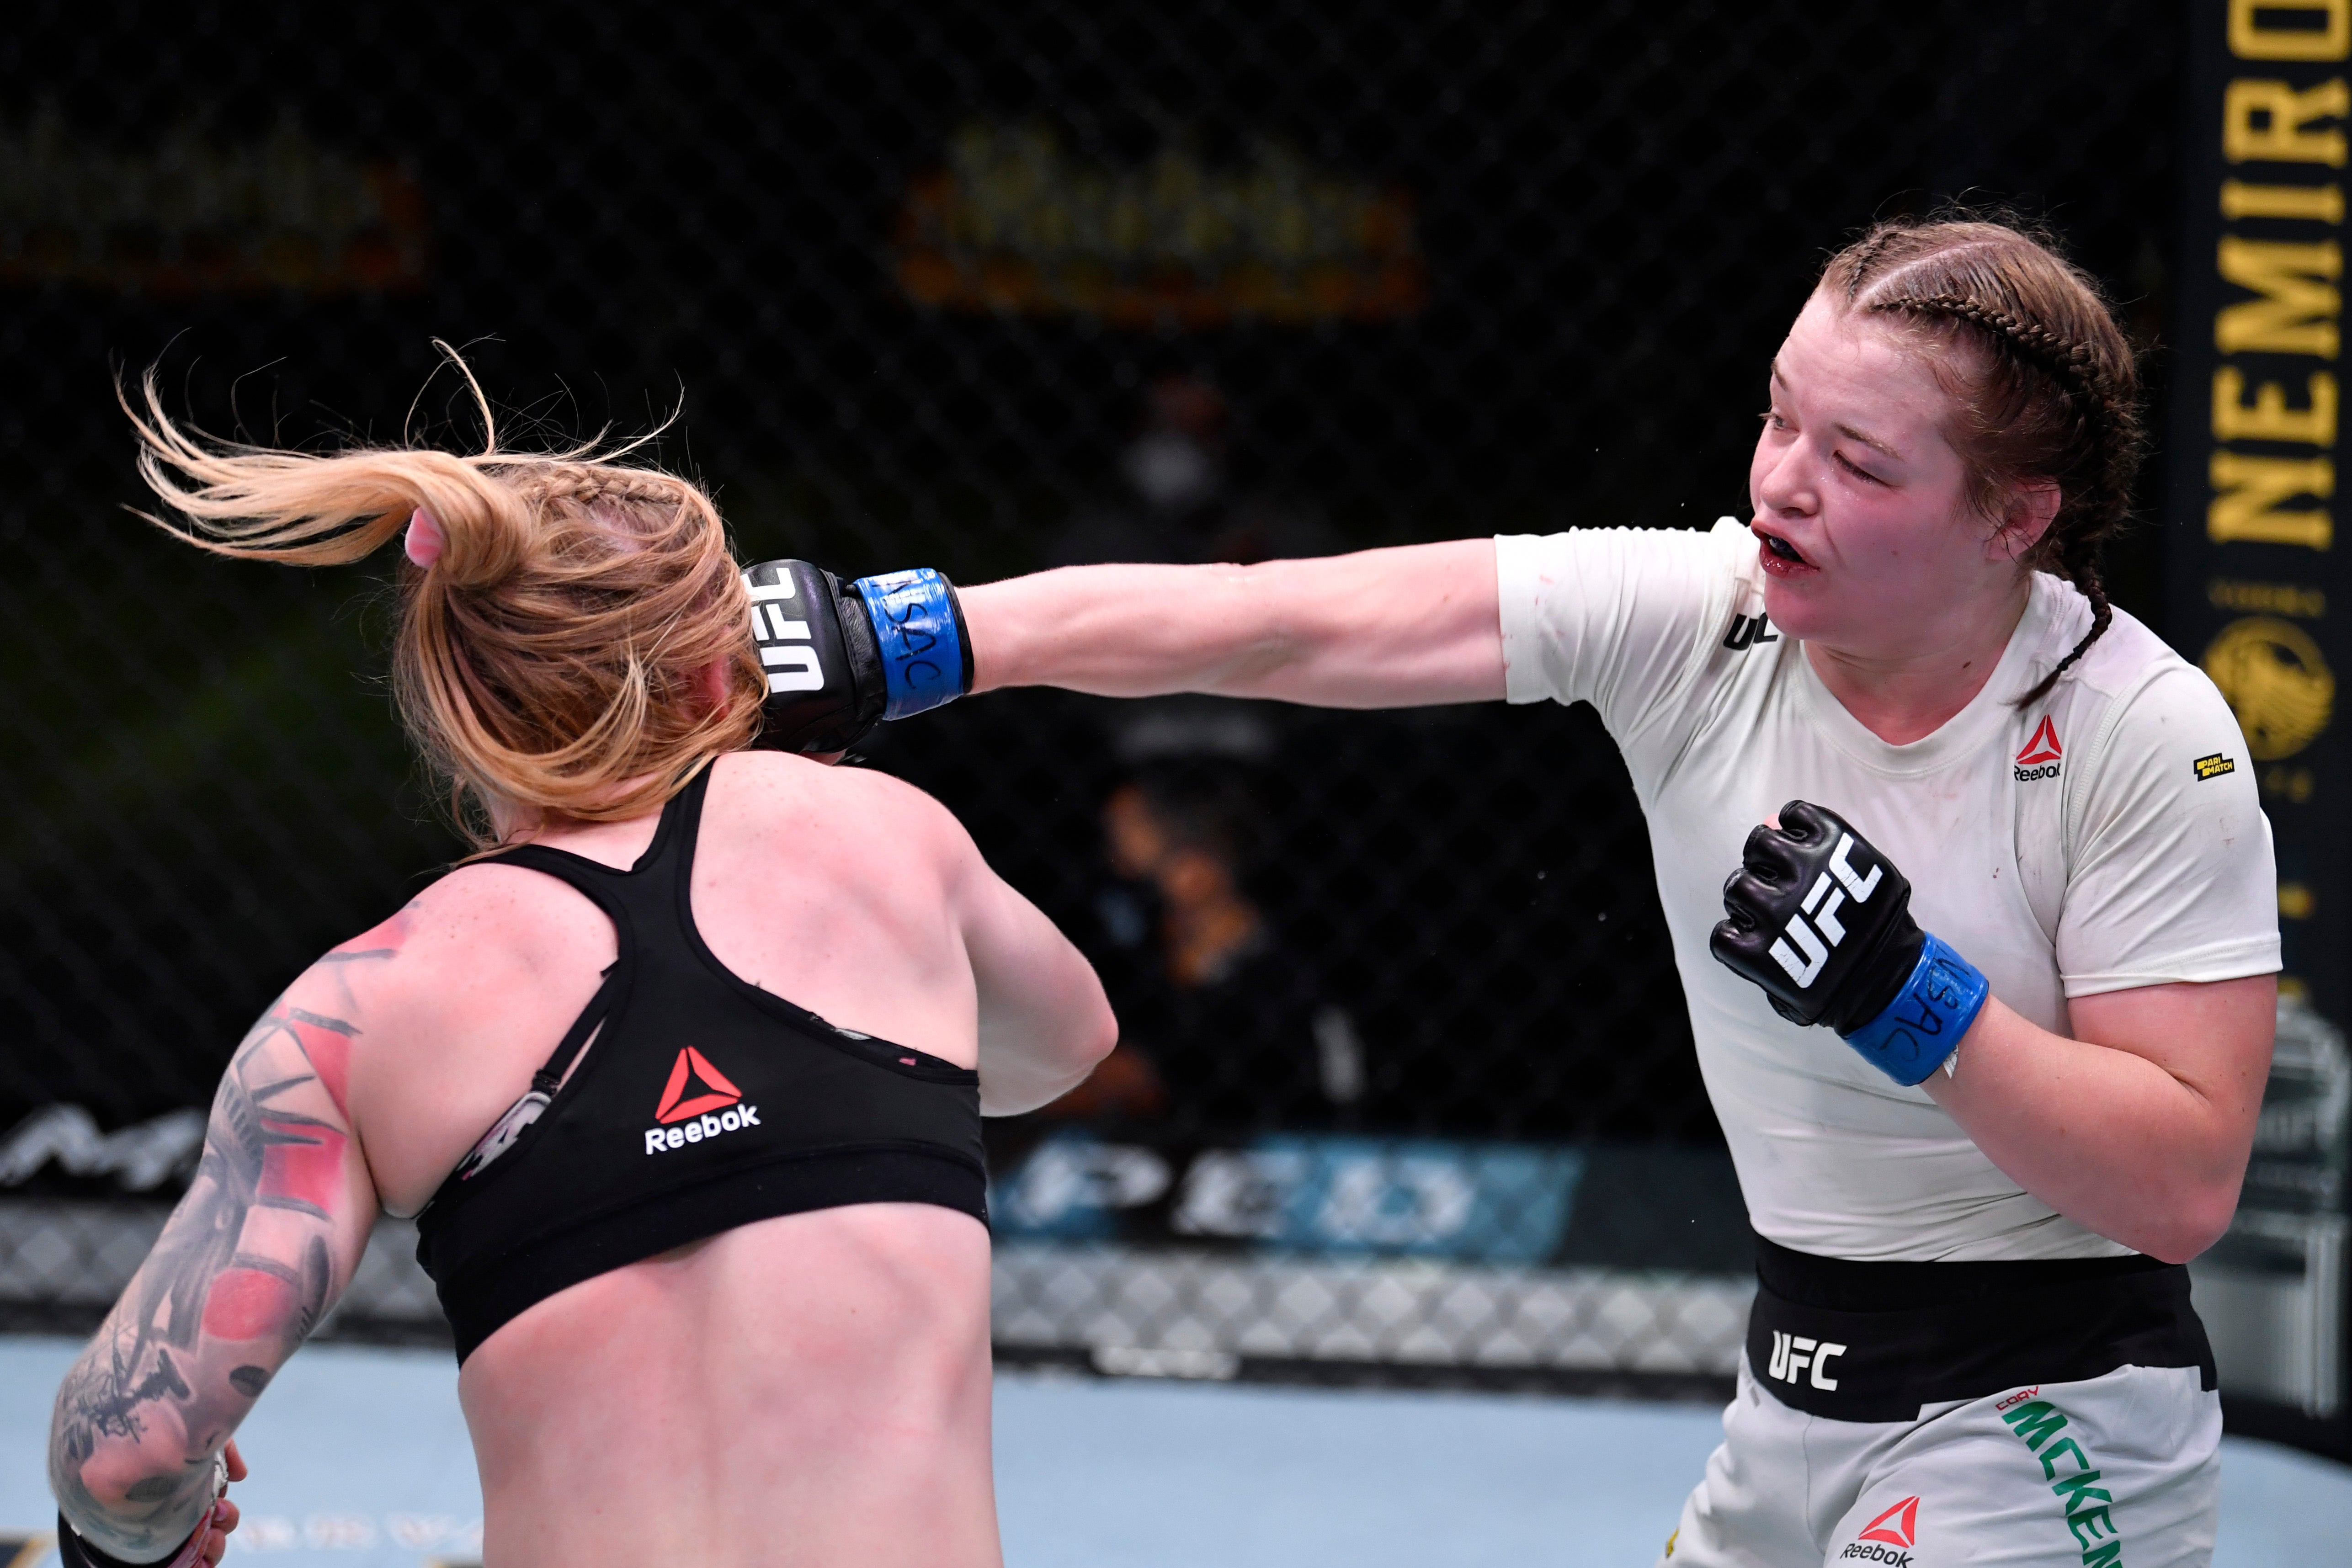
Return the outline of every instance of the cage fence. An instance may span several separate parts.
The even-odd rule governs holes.
[[[484,438],[432,340],[459,346],[520,444],[667,424],[650,455],[711,485],[748,559],[803,554],[846,574],[927,562],[965,580],[1087,559],[1250,559],[1569,525],[1699,526],[1742,506],[1748,425],[1769,357],[1825,252],[1874,216],[1963,196],[2046,218],[2153,343],[2165,305],[2178,40],[2137,4],[1517,4],[1510,5],[1006,4],[197,6],[27,0],[0,59],[0,1318],[29,1326],[86,1326],[121,1287],[193,1156],[194,1121],[245,1023],[310,957],[394,908],[457,852],[432,788],[408,759],[383,684],[388,581],[363,569],[298,573],[203,559],[140,524],[116,383],[155,366],[167,403],[216,433],[293,444]],[[1463,709],[1379,715],[1013,693],[886,729],[865,759],[937,793],[1003,871],[1097,959],[1127,1026],[1118,1064],[1058,1109],[992,1128],[1000,1349],[1129,1373],[1628,1377],[1720,1385],[1738,1353],[1749,1239],[1694,1061],[1638,810],[1612,747],[1588,711]],[[434,1333],[438,1313],[389,1220],[331,1333]],[[2144,545],[2114,563],[2127,607],[2150,591]]]

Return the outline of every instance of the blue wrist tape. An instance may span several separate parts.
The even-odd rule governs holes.
[[[1899,1083],[1908,1086],[1922,1082],[1955,1051],[1989,997],[1989,984],[1983,975],[1949,946],[1927,932],[1922,952],[1903,988],[1881,1014],[1843,1038],[1867,1060]]]
[[[856,580],[856,584],[874,631],[884,673],[887,701],[883,719],[898,720],[952,701],[969,689],[970,660],[950,586],[945,578],[931,569],[917,569]]]

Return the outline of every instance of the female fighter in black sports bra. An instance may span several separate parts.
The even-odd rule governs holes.
[[[481,1470],[488,1563],[998,1563],[989,1450],[988,1243],[978,1116],[1035,1107],[1083,1079],[1115,1033],[1093,972],[1042,915],[993,875],[941,807],[888,777],[747,747],[763,721],[833,675],[838,647],[803,658],[754,648],[793,628],[791,580],[739,576],[710,500],[689,482],[576,452],[551,456],[360,449],[330,456],[205,445],[172,425],[149,388],[139,424],[144,475],[201,548],[299,564],[352,560],[405,534],[396,686],[411,733],[457,793],[484,854],[299,976],[240,1045],[220,1088],[197,1180],[57,1400],[50,1462],[68,1551],[79,1558],[218,1560],[235,1511],[215,1504],[225,1444],[264,1386],[350,1281],[376,1213],[421,1214],[421,1249],[457,1332],[462,1399]]]

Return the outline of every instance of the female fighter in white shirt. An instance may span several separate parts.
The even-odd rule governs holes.
[[[2272,1042],[2278,947],[2270,836],[2232,716],[2210,682],[2104,597],[2096,549],[2124,520],[2140,443],[2132,356],[2091,283],[2040,243],[1997,224],[1886,225],[1832,259],[1773,361],[1746,528],[1726,518],[1710,533],[1606,530],[1439,544],[1251,567],[1095,566],[1042,573],[964,595],[975,689],[1043,684],[1118,696],[1191,691],[1353,707],[1488,700],[1592,702],[1622,748],[1644,811],[1699,1055],[1761,1242],[1759,1293],[1727,1433],[1666,1547],[1675,1563],[2203,1563],[2212,1544],[2220,1418],[2210,1355],[2179,1268],[2227,1227],[2246,1164]]]

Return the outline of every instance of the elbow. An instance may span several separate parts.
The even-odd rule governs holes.
[[[159,1486],[169,1486],[177,1479],[142,1462],[146,1456],[137,1452],[81,1452],[53,1429],[49,1469],[51,1488],[63,1519],[87,1542],[117,1559],[137,1562],[142,1552],[152,1551],[159,1538],[152,1523],[154,1504],[134,1505],[132,1497],[150,1497]]]
[[[1091,1017],[1079,1035],[1074,1062],[1082,1071],[1089,1072],[1112,1052],[1118,1041],[1120,1026],[1107,998],[1097,988]]]
[[[97,1539],[96,1531],[103,1528],[104,1519],[92,1516],[94,1500],[79,1471],[79,1461],[88,1456],[77,1452],[61,1428],[61,1423],[54,1421],[49,1439],[47,1469],[49,1485],[62,1518],[86,1538]]]
[[[1118,1040],[1117,1019],[1097,988],[1090,1006],[1066,1011],[1052,1029],[1031,1034],[1028,1049],[1014,1048],[1000,1055],[983,1044],[981,1067],[981,1114],[992,1117],[1022,1114],[1050,1103],[1086,1082],[1101,1061],[1110,1055]]]
[[[2240,1183],[2233,1179],[2225,1184],[2212,1184],[2188,1194],[2151,1228],[2151,1233],[2137,1243],[2137,1249],[2168,1263],[2185,1264],[2210,1249],[2229,1230],[2237,1205]]]
[[[1111,1055],[1118,1040],[1118,1023],[1098,987],[1083,1017],[1074,1019],[1062,1044],[1056,1083],[1040,1103],[1057,1098],[1087,1082],[1101,1063]]]
[[[56,1497],[59,1516],[84,1542],[124,1562],[135,1561],[125,1554],[136,1549],[140,1542],[127,1540],[118,1529],[112,1517],[93,1508],[95,1500],[86,1493],[78,1496],[69,1489],[59,1485],[53,1474],[52,1490]]]

